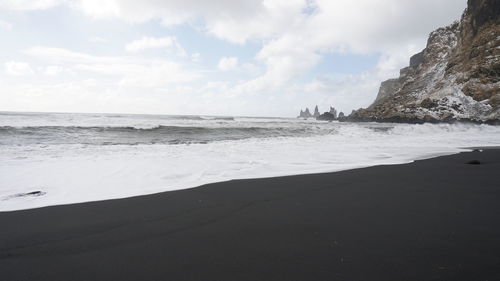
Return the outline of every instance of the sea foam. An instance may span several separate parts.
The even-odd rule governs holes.
[[[500,146],[500,127],[484,125],[454,124],[424,124],[420,125],[398,124],[319,122],[293,119],[233,118],[220,119],[208,117],[190,118],[158,116],[106,115],[47,114],[35,117],[23,115],[6,117],[0,114],[0,125],[11,131],[0,133],[0,211],[7,211],[47,206],[127,197],[195,187],[209,183],[238,179],[269,177],[311,173],[328,172],[378,165],[407,163],[415,160],[466,151],[469,146]],[[158,132],[155,128],[164,128],[152,138],[169,139],[174,135],[181,142],[135,142],[136,139],[149,140],[148,132]],[[188,128],[202,128],[202,132],[210,131],[203,142],[182,142],[183,138],[200,139],[199,132],[194,132]],[[115,145],[107,145],[101,141],[104,137]],[[33,130],[26,134],[18,133],[27,128]],[[116,127],[119,133],[112,129],[110,135],[106,128]],[[177,131],[168,130],[175,126]],[[80,130],[85,131],[82,138]]]

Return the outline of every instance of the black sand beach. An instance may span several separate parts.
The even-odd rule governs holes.
[[[37,281],[78,280],[194,280],[198,281],[287,280],[398,280],[416,280],[500,280],[500,150],[486,150],[431,159],[403,165],[382,166],[332,173],[249,180],[240,180],[208,185],[192,189],[124,199],[0,213],[0,280],[12,281],[23,280]],[[465,164],[472,160],[479,160],[479,165]]]

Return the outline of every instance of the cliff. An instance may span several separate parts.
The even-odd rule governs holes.
[[[426,48],[421,52],[411,57],[409,66],[400,70],[400,77],[382,82],[377,98],[368,108],[355,111],[347,119],[354,121],[391,121],[414,122],[435,122],[461,120],[497,123],[500,119],[500,0],[468,0],[468,6],[461,19],[446,27],[440,28],[432,32],[429,37]]]

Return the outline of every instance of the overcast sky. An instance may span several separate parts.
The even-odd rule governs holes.
[[[196,0],[0,0],[0,111],[104,112],[131,113],[273,116],[295,117],[301,108],[319,106],[321,111],[326,111],[330,105],[348,113],[355,108],[368,106],[376,96],[381,81],[398,75],[399,69],[407,65],[410,56],[424,48],[429,32],[458,20],[466,5],[465,0]]]

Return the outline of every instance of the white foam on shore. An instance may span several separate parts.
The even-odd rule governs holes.
[[[414,160],[466,151],[465,147],[480,146],[500,146],[500,127],[481,125],[449,124],[427,125],[394,124],[390,125],[338,123],[328,125],[335,127],[335,133],[320,136],[275,138],[212,142],[204,144],[154,145],[117,145],[109,146],[67,145],[9,146],[0,147],[0,212],[56,205],[127,197],[194,187],[209,183],[238,179],[270,177],[298,174],[329,172],[376,165],[408,163]],[[46,194],[34,195],[25,194],[34,191],[42,191]]]

